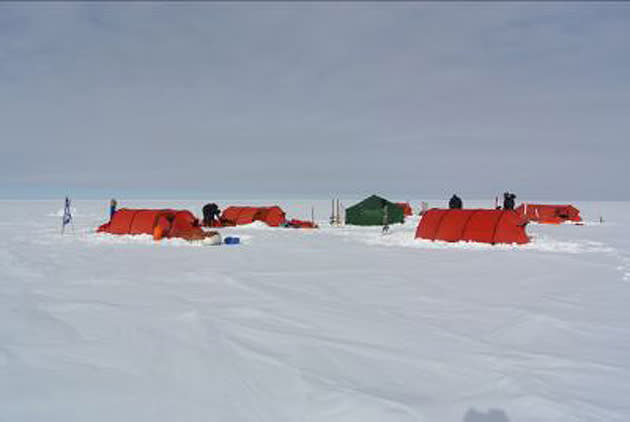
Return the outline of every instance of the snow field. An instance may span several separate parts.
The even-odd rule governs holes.
[[[328,201],[315,202],[320,230],[273,229],[259,224],[221,230],[222,235],[241,236],[242,245],[204,246],[176,239],[155,243],[150,236],[111,236],[91,231],[106,218],[107,201],[75,201],[75,228],[60,236],[60,201],[2,201],[0,212],[0,420],[107,421],[115,420],[258,421],[612,421],[629,421],[630,339],[628,282],[630,278],[630,203],[577,203],[588,223],[583,226],[527,226],[534,242],[523,247],[414,241],[417,216],[383,236],[378,228],[327,226]],[[187,207],[199,215],[202,201],[121,201],[126,205]],[[312,200],[281,203],[290,216],[309,219]],[[597,222],[602,212],[606,223]]]

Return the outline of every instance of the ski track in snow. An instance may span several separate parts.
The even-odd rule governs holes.
[[[0,420],[97,420],[424,421],[465,421],[472,412],[492,422],[490,409],[499,409],[511,421],[629,421],[627,397],[630,374],[628,309],[630,270],[628,205],[609,205],[607,224],[588,223],[583,226],[528,226],[533,242],[524,246],[434,242],[413,239],[418,217],[391,227],[391,234],[382,235],[380,228],[322,226],[318,231],[270,228],[260,224],[220,230],[223,235],[241,236],[241,246],[206,246],[177,239],[154,242],[150,236],[116,236],[94,233],[107,202],[75,201],[75,228],[60,236],[58,202],[17,202],[4,203],[0,264]]]

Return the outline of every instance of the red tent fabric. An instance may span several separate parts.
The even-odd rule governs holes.
[[[252,207],[242,207],[237,217],[234,221],[236,225],[250,224],[254,222],[256,215],[258,212],[258,208]]]
[[[524,244],[530,242],[525,230],[526,221],[514,211],[510,210],[478,209],[431,209],[426,211],[419,223],[414,237],[431,240],[440,240],[449,242],[466,241],[489,243],[509,243]]]
[[[98,228],[97,232],[107,232],[113,234],[128,234],[131,228],[132,220],[136,213],[136,210],[120,209],[113,216],[117,218],[112,218],[109,222],[102,225]]]
[[[126,209],[124,208],[117,211],[109,222],[99,227],[98,232],[107,232],[113,234],[152,234],[154,226],[160,216],[168,215],[171,210],[156,210],[134,209]]]
[[[270,207],[259,208],[259,210],[255,217],[256,220],[265,222],[268,226],[277,227],[286,222],[286,215],[284,211],[278,206],[272,206]]]
[[[170,229],[167,233],[167,237],[173,237],[182,238],[190,240],[194,240],[203,239],[204,232],[203,231],[199,224],[199,220],[188,210],[176,211],[172,221]]]
[[[537,204],[522,204],[514,210],[529,221],[534,221],[543,224],[559,224],[566,221],[581,222],[580,211],[571,205],[559,205]]]
[[[171,210],[161,210],[142,209],[136,210],[132,217],[128,234],[152,234],[154,229],[160,218],[168,218],[175,211]]]
[[[414,215],[413,214],[413,211],[411,206],[409,203],[400,202],[395,204],[404,210],[403,211],[403,213],[405,217]]]
[[[224,210],[219,218],[220,224],[214,224],[214,226],[232,226],[236,225],[236,222],[241,211],[244,207],[229,207]]]
[[[231,226],[238,225],[249,224],[253,223],[256,215],[259,209],[255,207],[244,207],[230,206],[224,210],[220,218],[221,224],[225,226]]]
[[[286,221],[286,213],[278,206],[264,207],[230,206],[224,210],[220,218],[221,225],[226,226],[232,226],[237,225],[250,224],[256,221],[261,221],[272,227],[278,227]]]
[[[154,234],[155,229],[158,225],[162,228],[163,237],[178,237],[190,240],[203,238],[204,233],[199,224],[199,222],[192,213],[186,210],[154,209],[128,209],[124,208],[117,211],[109,222],[102,225],[96,231],[103,232],[114,234]]]
[[[286,223],[288,227],[295,228],[304,228],[309,229],[314,228],[318,228],[318,225],[313,222],[309,221],[294,219],[292,219],[286,222]]]

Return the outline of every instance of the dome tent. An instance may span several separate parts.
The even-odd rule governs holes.
[[[396,204],[376,195],[373,195],[354,205],[346,209],[345,216],[345,223],[349,225],[375,226],[383,225],[384,212],[385,208],[387,209],[388,221],[389,224],[404,222],[404,213],[402,208]]]
[[[404,216],[406,217],[408,216],[412,216],[413,214],[413,210],[411,206],[408,202],[397,202],[396,204],[400,207],[402,208]]]
[[[278,206],[262,207],[230,206],[224,210],[220,218],[220,225],[225,226],[232,226],[250,224],[256,221],[261,221],[272,227],[277,227],[283,224],[286,219],[286,213]]]
[[[110,221],[100,226],[96,231],[114,234],[128,234],[132,235],[145,234],[154,234],[157,227],[164,236],[168,238],[182,238],[188,240],[193,240],[202,239],[205,235],[199,224],[197,219],[189,210],[155,209],[130,209],[124,208],[117,211],[113,216]]]
[[[567,221],[576,222],[581,222],[580,211],[571,205],[560,205],[538,204],[522,204],[514,210],[529,221],[533,221],[542,224],[559,224]]]

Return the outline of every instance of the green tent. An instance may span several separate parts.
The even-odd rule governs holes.
[[[383,225],[384,219],[385,207],[387,210],[388,224],[399,223],[404,223],[404,214],[402,208],[395,204],[387,200],[376,195],[372,195],[359,203],[352,206],[346,209],[345,218],[345,223],[351,225]]]

